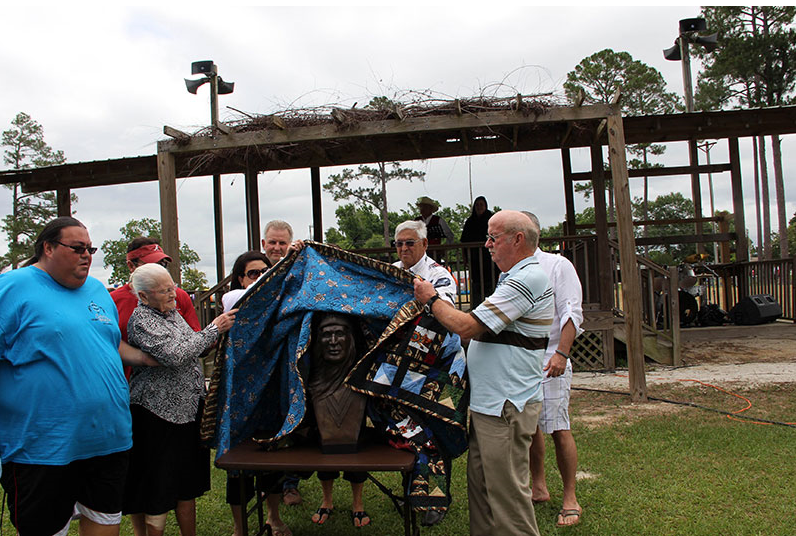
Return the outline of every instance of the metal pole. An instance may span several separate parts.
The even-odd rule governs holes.
[[[686,111],[690,113],[694,111],[694,107],[691,77],[690,57],[688,40],[686,34],[681,33],[678,39],[681,51],[682,61],[682,68],[684,88]]]
[[[223,281],[225,274],[224,250],[223,235],[223,220],[221,190],[221,178],[219,174],[213,174],[213,196],[215,228],[216,258],[217,282]],[[211,122],[212,136],[215,137],[218,132],[218,81],[217,68],[214,64],[210,75],[211,97]]]

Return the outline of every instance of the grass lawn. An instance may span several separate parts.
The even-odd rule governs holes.
[[[561,486],[553,455],[552,442],[548,439],[547,472],[552,501],[535,508],[541,534],[620,535],[796,535],[796,484],[796,428],[734,421],[718,413],[665,403],[631,404],[627,396],[573,390],[572,410],[574,431],[579,450],[579,471],[578,494],[584,513],[581,525],[568,529],[557,529],[554,522],[561,498]],[[344,480],[335,485],[336,512],[322,528],[308,520],[320,501],[320,487],[314,477],[299,486],[306,502],[294,508],[283,507],[283,517],[297,535],[327,535],[368,534],[383,536],[402,535],[402,521],[389,500],[371,484],[366,485],[366,503],[374,525],[355,531],[348,516],[351,494]],[[749,391],[734,391],[752,401],[752,408],[742,414],[782,422],[796,422],[795,384],[765,386]],[[224,497],[225,475],[214,469],[212,491],[197,501],[199,536],[231,535],[233,526]],[[746,402],[706,387],[687,384],[650,389],[649,396],[690,402],[727,411],[736,411],[746,406]],[[459,535],[468,533],[466,501],[465,456],[454,463],[454,506],[443,523],[436,527],[422,529],[422,535]],[[378,478],[398,490],[399,477],[382,473]],[[3,534],[15,534],[5,511]],[[172,515],[166,533],[179,534]],[[122,524],[122,534],[133,534],[127,519]],[[69,535],[78,533],[74,523]]]

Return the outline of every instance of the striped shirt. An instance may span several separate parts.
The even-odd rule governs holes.
[[[508,400],[521,412],[528,401],[542,401],[541,382],[543,378],[542,363],[554,314],[554,299],[548,278],[534,255],[517,262],[499,283],[493,294],[471,313],[488,331],[469,344],[467,364],[471,386],[470,410],[495,417],[501,415],[504,402]]]

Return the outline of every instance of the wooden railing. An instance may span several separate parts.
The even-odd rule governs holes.
[[[708,282],[713,284],[708,287],[708,295],[713,302],[721,304],[722,308],[728,311],[741,299],[745,297],[760,294],[768,294],[782,307],[782,318],[796,322],[796,288],[794,279],[796,272],[796,258],[786,258],[773,260],[755,261],[718,265],[711,265],[712,270],[718,275],[718,280]]]
[[[636,264],[639,272],[642,289],[642,323],[644,331],[666,341],[671,345],[673,364],[680,364],[680,318],[678,276],[677,266],[666,268],[641,255],[636,254]],[[619,251],[617,242],[609,240],[613,278],[613,305],[615,316],[624,317],[624,306],[621,288],[621,275],[619,269]]]
[[[697,267],[698,284],[706,286],[702,303],[715,303],[728,312],[742,297],[757,294],[770,294],[782,307],[784,319],[796,321],[796,288],[794,284],[796,260],[790,258],[779,260],[749,262],[708,266],[709,270],[702,274]],[[641,275],[643,319],[645,329],[672,342],[674,348],[678,348],[680,322],[676,267],[665,268],[637,254],[637,265]],[[482,255],[469,256],[470,250],[484,247],[482,242],[429,246],[428,255],[444,263],[458,283],[457,307],[466,311],[473,306],[470,299],[474,288],[480,290],[481,297],[494,287],[498,274],[491,264],[486,267]],[[540,241],[545,250],[562,254],[574,264],[582,283],[584,303],[600,303],[596,256],[596,235],[578,235],[564,237],[544,238]],[[229,289],[230,276],[211,288],[194,296],[194,303],[201,325],[206,326],[221,310],[221,296]],[[623,313],[617,244],[610,241],[612,275],[613,281],[611,301],[615,315],[622,317]],[[354,249],[356,253],[391,263],[397,259],[394,248]],[[481,278],[473,280],[470,269],[471,261],[479,264]]]
[[[221,314],[223,308],[221,298],[229,289],[232,275],[229,275],[220,282],[208,290],[196,293],[193,297],[195,309],[201,325],[203,327],[207,326],[217,315]]]

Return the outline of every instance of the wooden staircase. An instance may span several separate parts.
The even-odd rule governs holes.
[[[660,335],[646,326],[643,326],[643,349],[645,357],[649,358],[661,364],[668,365],[674,365],[674,348],[671,340]],[[626,344],[627,338],[627,334],[623,320],[617,319],[614,326],[614,339]]]
[[[646,257],[636,254],[636,265],[640,275],[642,302],[642,335],[644,356],[662,364],[676,366],[682,364],[680,350],[680,317],[678,291],[678,278],[677,267],[664,268]],[[621,281],[617,269],[614,269],[614,315],[613,338],[627,345],[627,332],[622,305]],[[618,249],[613,241],[609,241],[612,254],[618,256]],[[611,266],[618,266],[618,262],[614,259]]]

